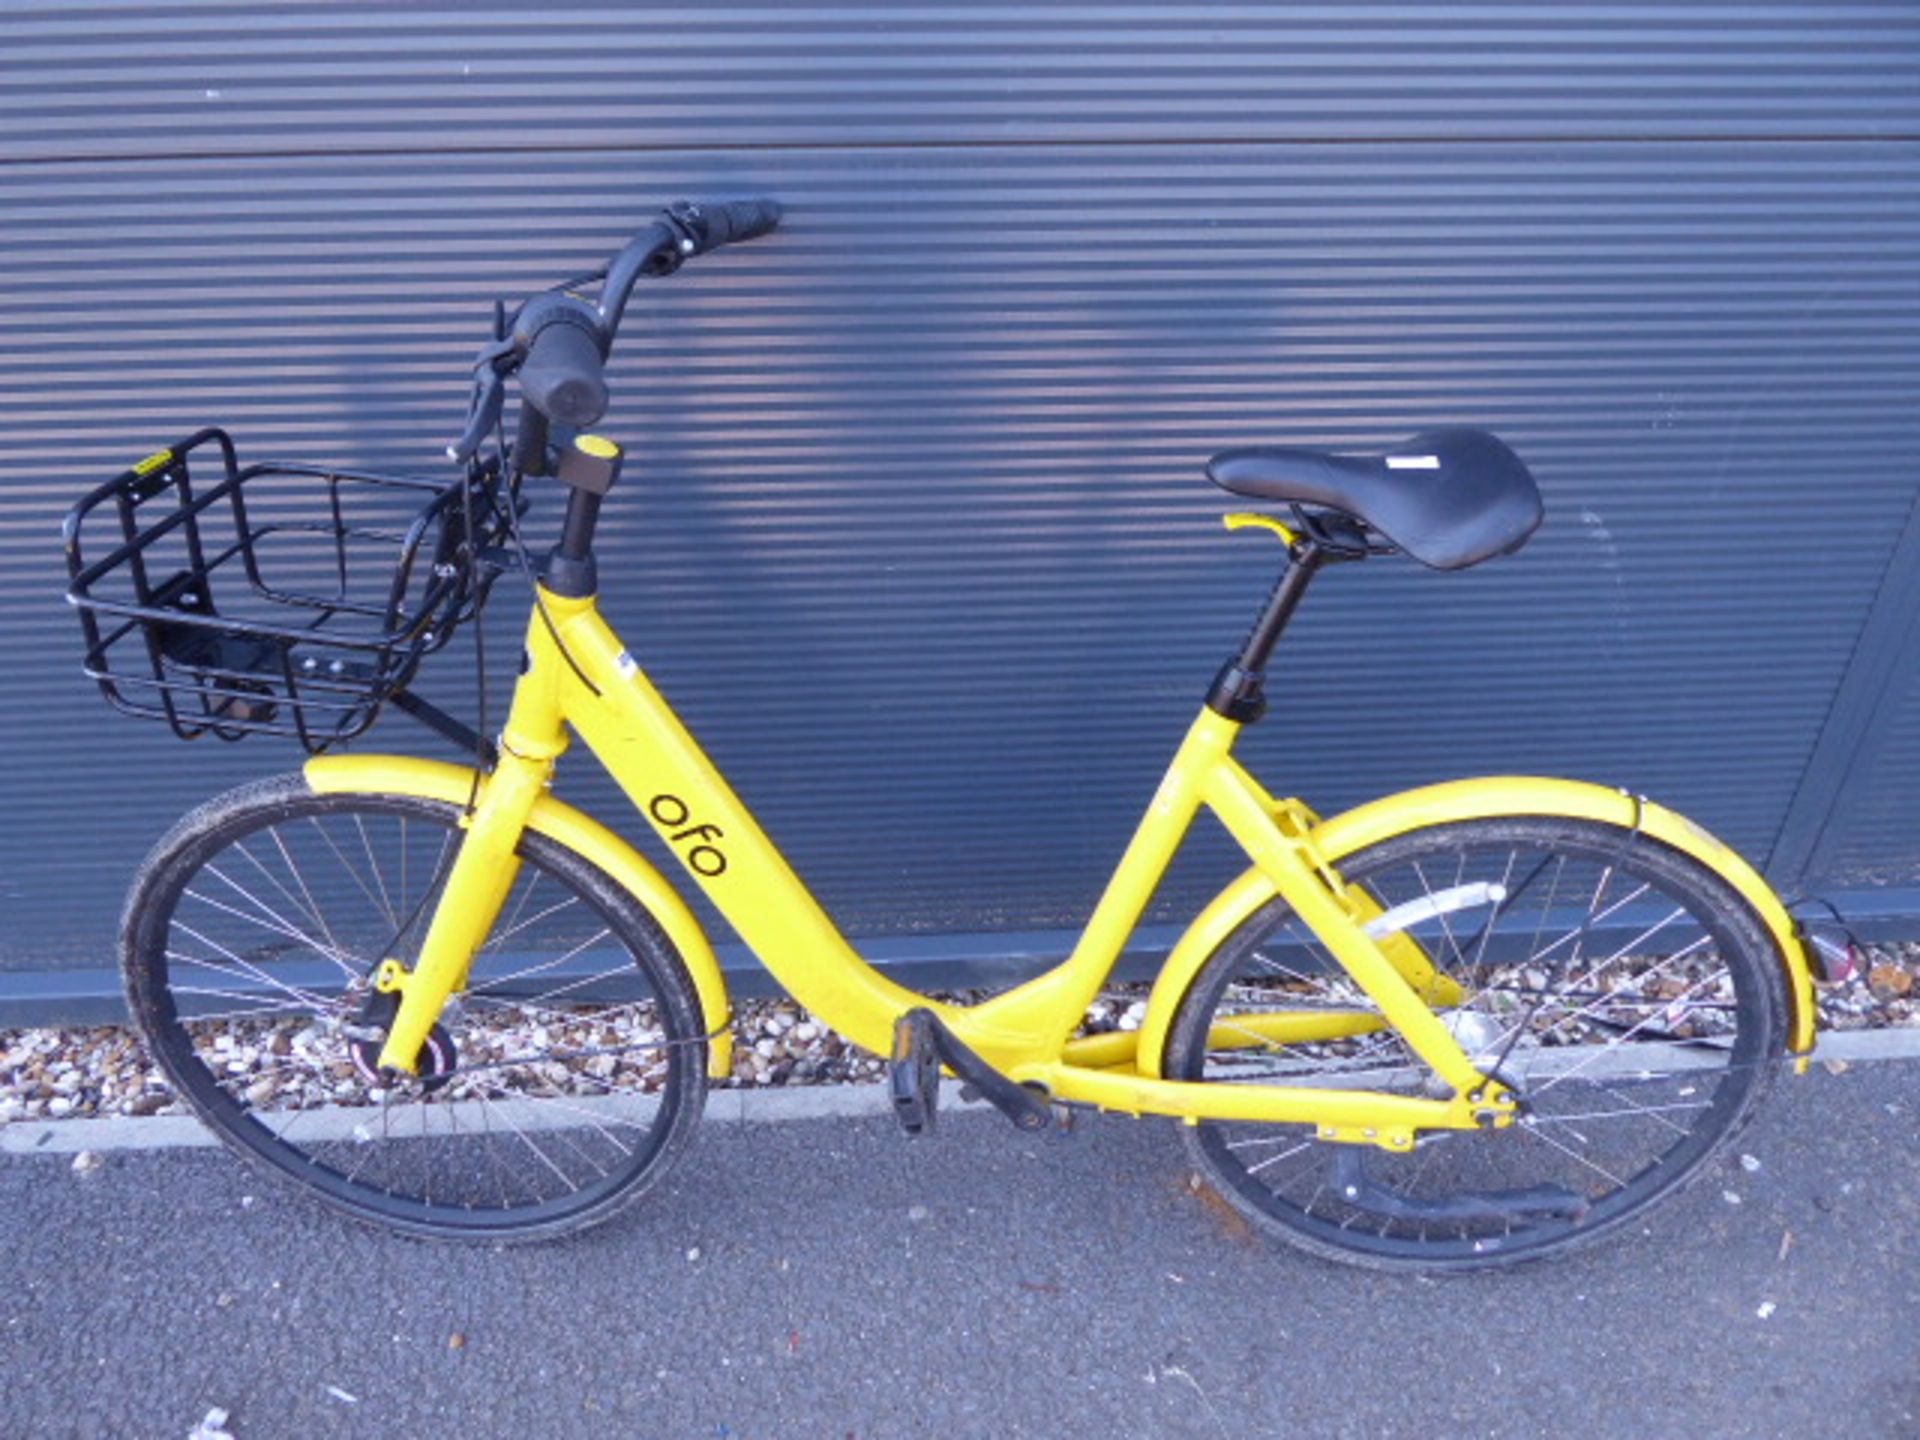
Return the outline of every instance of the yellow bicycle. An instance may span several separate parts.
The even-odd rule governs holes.
[[[556,1236],[601,1221],[654,1185],[688,1143],[710,1079],[730,1075],[729,995],[712,946],[681,894],[629,843],[549,790],[572,736],[599,758],[686,873],[793,997],[852,1043],[886,1056],[891,1102],[910,1133],[932,1126],[945,1072],[1029,1130],[1067,1106],[1179,1119],[1196,1168],[1260,1228],[1327,1257],[1387,1267],[1470,1268],[1542,1256],[1614,1232],[1698,1173],[1750,1117],[1779,1063],[1813,1046],[1812,947],[1758,873],[1697,825],[1632,793],[1561,780],[1501,776],[1418,788],[1328,819],[1267,791],[1233,756],[1237,736],[1264,712],[1269,656],[1310,581],[1325,568],[1394,553],[1449,571],[1519,548],[1543,514],[1535,483],[1511,449],[1481,430],[1438,429],[1374,456],[1262,447],[1214,457],[1212,480],[1266,508],[1226,519],[1275,536],[1287,560],[1244,643],[1214,679],[1068,960],[1006,993],[963,1007],[908,990],[861,960],[600,614],[593,539],[622,451],[589,430],[608,406],[603,367],[634,281],[776,226],[778,206],[765,201],[670,208],[603,270],[496,316],[451,483],[295,466],[241,467],[225,433],[211,430],[152,456],[83,500],[67,523],[69,562],[92,675],[115,705],[193,735],[291,734],[315,754],[301,772],[240,787],[184,816],[140,869],[125,907],[122,954],[132,1012],[160,1065],[203,1120],[246,1159],[348,1213],[413,1235],[498,1241]],[[1090,1029],[1087,1016],[1188,828],[1203,808],[1224,824],[1251,864],[1193,920],[1152,982],[1137,1029]],[[512,572],[532,581],[533,599],[511,709],[492,743],[410,689],[422,665]],[[476,750],[475,764],[324,751],[361,733],[389,701]],[[522,482],[548,475],[568,492],[560,538],[539,564],[520,540]],[[509,379],[522,391],[512,443],[500,420]]]

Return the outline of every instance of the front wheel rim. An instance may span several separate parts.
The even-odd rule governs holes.
[[[442,1019],[460,1057],[450,1078],[373,1084],[350,1063],[353,1000],[343,992],[353,969],[366,974],[391,952],[405,961],[432,911],[430,896],[456,834],[453,807],[398,797],[325,797],[290,791],[190,838],[147,872],[145,896],[128,927],[128,975],[137,1016],[162,1067],[203,1120],[251,1159],[355,1215],[413,1233],[500,1239],[579,1223],[649,1184],[697,1112],[705,1044],[666,939],[591,865],[531,833],[522,845],[522,868],[489,945],[478,954],[468,988]],[[328,968],[340,974],[331,992],[310,980]]]

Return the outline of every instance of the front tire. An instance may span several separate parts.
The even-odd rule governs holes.
[[[135,878],[122,921],[122,961],[130,1007],[152,1055],[199,1118],[252,1166],[358,1219],[415,1236],[496,1242],[548,1238],[602,1222],[652,1188],[687,1146],[704,1103],[707,1044],[693,985],[673,944],[635,899],[590,861],[529,829],[520,842],[521,870],[461,992],[449,1001],[412,1077],[381,1077],[366,1062],[382,1032],[368,981],[383,958],[412,965],[462,833],[458,807],[409,795],[317,794],[296,774],[243,786],[192,811],[160,843]]]
[[[1316,1139],[1312,1126],[1203,1123],[1184,1132],[1192,1162],[1235,1207],[1268,1233],[1325,1257],[1385,1269],[1472,1269],[1558,1254],[1608,1235],[1694,1179],[1750,1120],[1784,1049],[1786,1000],[1777,954],[1750,909],[1726,883],[1696,861],[1637,832],[1584,819],[1500,817],[1421,827],[1336,861],[1341,875],[1383,911],[1382,928],[1408,934],[1463,991],[1459,1004],[1436,1010],[1477,1065],[1518,1091],[1524,1118],[1508,1130],[1423,1132],[1409,1154]],[[1282,1044],[1234,1028],[1234,1017],[1266,1011],[1378,1010],[1284,902],[1276,898],[1238,927],[1198,971],[1171,1028],[1162,1072],[1177,1079],[1367,1089],[1420,1096],[1447,1093],[1391,1027],[1332,1040]]]

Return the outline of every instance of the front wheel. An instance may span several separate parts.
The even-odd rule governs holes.
[[[463,834],[456,806],[406,795],[317,794],[296,774],[241,787],[191,812],[161,841],[136,878],[122,922],[122,958],[131,1010],[158,1064],[205,1124],[253,1165],[357,1218],[418,1236],[492,1241],[538,1239],[601,1222],[653,1186],[688,1143],[704,1102],[707,1043],[693,986],[669,938],[627,892],[583,857],[530,830],[520,843],[521,869],[492,932],[422,1048],[417,1076],[384,1075],[375,1065],[389,1013],[370,979],[385,958],[412,965]]]
[[[1421,827],[1338,861],[1339,874],[1378,911],[1367,928],[1377,937],[1405,934],[1459,987],[1456,1002],[1435,1008],[1473,1062],[1517,1093],[1523,1117],[1502,1131],[1424,1131],[1410,1154],[1316,1139],[1312,1127],[1206,1122],[1185,1131],[1192,1161],[1235,1207],[1271,1234],[1330,1258],[1383,1268],[1466,1269],[1550,1255],[1605,1236],[1694,1176],[1749,1120],[1784,1048],[1785,991],[1776,954],[1747,905],[1700,863],[1632,830],[1563,817],[1500,817]],[[1244,921],[1199,970],[1171,1028],[1163,1072],[1174,1078],[1236,1084],[1285,1084],[1434,1096],[1450,1093],[1378,1015],[1377,1007],[1281,899]],[[1326,1017],[1325,1038],[1278,1041],[1268,1012]]]

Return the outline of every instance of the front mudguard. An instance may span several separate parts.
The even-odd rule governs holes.
[[[1767,882],[1736,852],[1686,817],[1624,792],[1582,782],[1536,777],[1484,777],[1429,786],[1382,798],[1318,823],[1309,836],[1315,847],[1333,865],[1369,846],[1418,828],[1466,820],[1519,815],[1544,815],[1591,820],[1626,828],[1638,823],[1641,832],[1702,862],[1745,898],[1776,946],[1790,1002],[1788,1046],[1793,1055],[1805,1057],[1814,1045],[1816,1010],[1808,958],[1794,923]],[[1193,922],[1170,953],[1149,996],[1136,1058],[1141,1073],[1158,1076],[1177,1009],[1202,965],[1237,928],[1276,895],[1273,885],[1257,868],[1250,868],[1218,895]]]
[[[536,831],[591,861],[627,890],[663,929],[678,951],[695,986],[710,1042],[708,1074],[715,1079],[731,1074],[730,1004],[725,982],[710,941],[686,903],[658,871],[626,841],[584,813],[546,794],[535,802],[528,824]],[[319,756],[305,764],[305,779],[317,793],[400,794],[465,806],[472,792],[472,770],[451,764],[398,755]]]

